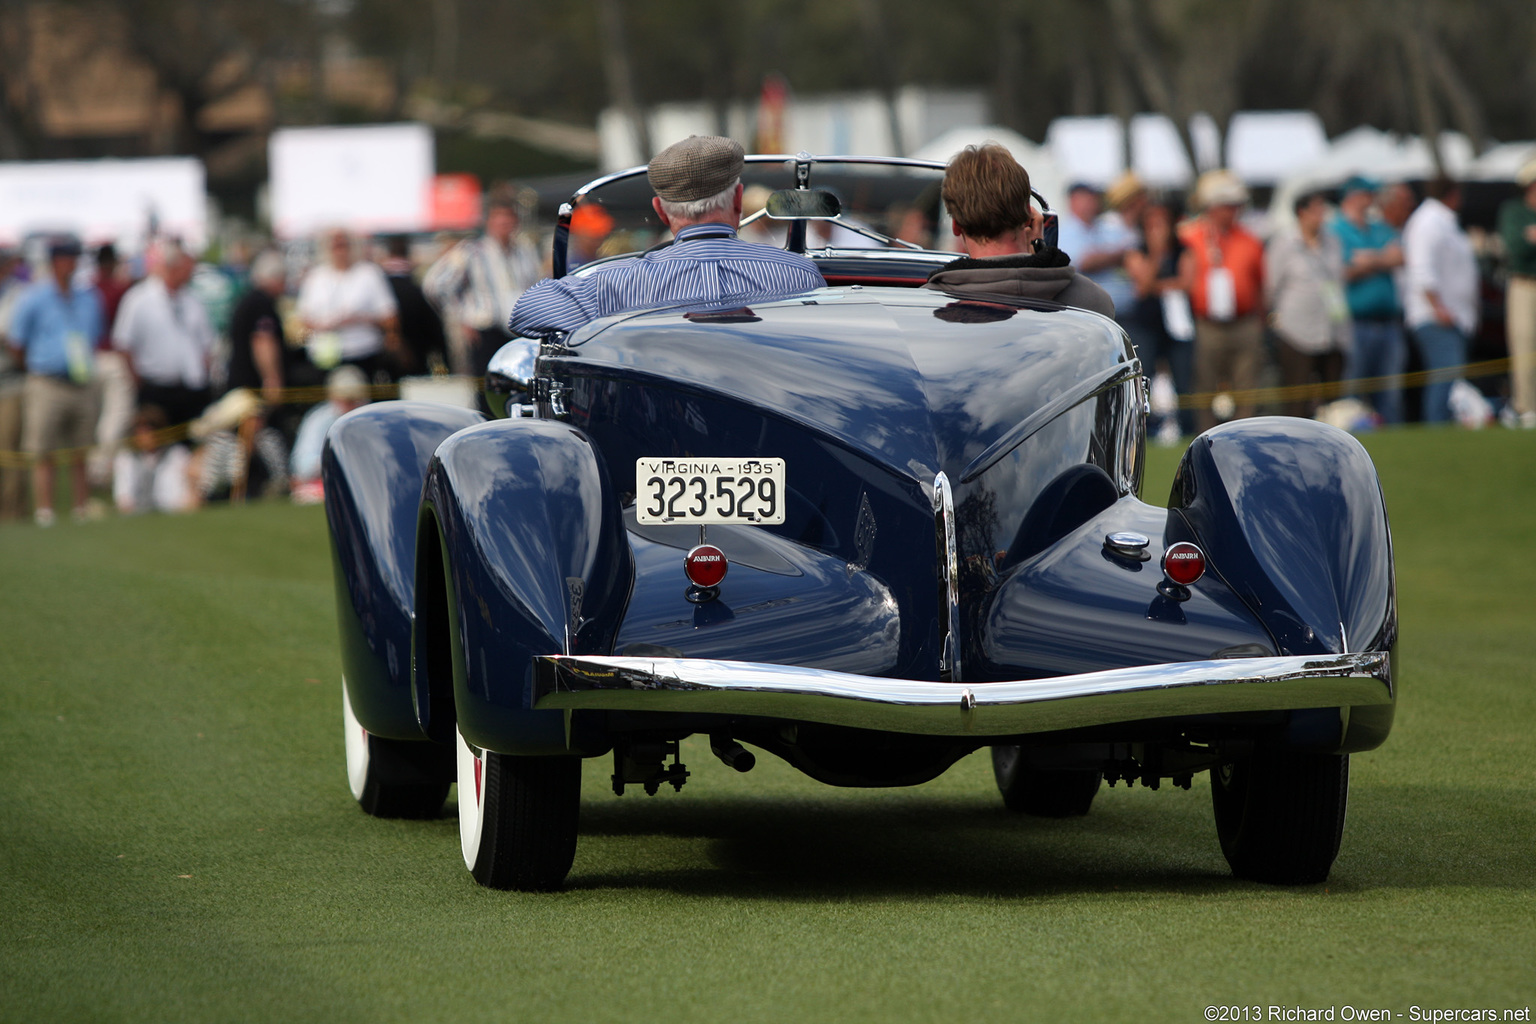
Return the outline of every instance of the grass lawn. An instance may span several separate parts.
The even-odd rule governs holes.
[[[1398,430],[1366,438],[1383,477],[1397,550],[1402,626],[1402,695],[1395,732],[1382,749],[1353,758],[1349,826],[1329,884],[1286,890],[1231,880],[1218,848],[1203,775],[1192,791],[1104,789],[1089,817],[1070,821],[1018,820],[1002,810],[984,751],[923,788],[853,792],[821,786],[765,755],[752,775],[738,777],[695,742],[684,757],[695,775],[683,794],[610,796],[607,758],[588,762],[581,844],[566,893],[509,895],[476,887],[459,860],[456,819],[392,823],[364,816],[347,791],[342,755],[338,661],[324,519],[319,509],[269,505],[78,525],[0,527],[0,1021],[926,1021],[1203,1021],[1207,1004],[1385,1008],[1523,1007],[1536,1002],[1536,670],[1536,433]],[[1147,497],[1164,498],[1176,453],[1152,450]]]

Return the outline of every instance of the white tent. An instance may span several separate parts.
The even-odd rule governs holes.
[[[1329,143],[1320,118],[1312,111],[1242,111],[1234,114],[1229,122],[1226,137],[1226,166],[1249,184],[1268,185],[1284,181],[1302,168],[1322,158],[1329,150]]]
[[[1127,168],[1127,136],[1118,117],[1058,117],[1047,129],[1046,144],[1069,184],[1084,182],[1104,189]],[[1173,121],[1161,114],[1144,113],[1133,115],[1129,127],[1129,165],[1148,187],[1155,189],[1186,189],[1195,178],[1189,155]],[[1190,118],[1189,129],[1197,163],[1204,169],[1220,164],[1220,132],[1211,117],[1199,112]]]
[[[1435,173],[1434,159],[1425,140],[1417,136],[1400,136],[1362,125],[1337,137],[1322,154],[1296,168],[1277,185],[1268,210],[1271,224],[1278,226],[1294,222],[1291,206],[1295,197],[1308,191],[1337,188],[1350,177],[1359,175],[1383,182],[1427,179]],[[1512,162],[1517,169],[1516,154],[1536,151],[1531,144],[1498,148],[1476,159],[1469,139],[1458,133],[1446,132],[1440,136],[1439,151],[1446,172],[1455,178],[1501,178],[1496,169]]]
[[[1473,160],[1464,173],[1464,177],[1477,180],[1494,181],[1514,181],[1520,169],[1529,161],[1536,157],[1536,141],[1502,143],[1493,147]]]

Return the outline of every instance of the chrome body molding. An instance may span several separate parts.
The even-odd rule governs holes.
[[[958,554],[952,489],[945,473],[939,471],[933,483],[933,504],[936,540],[936,564],[938,572],[938,597],[940,637],[940,679],[944,682],[958,682],[962,680],[959,652],[960,624]]]
[[[714,660],[607,656],[535,658],[534,709],[657,711],[763,716],[912,734],[964,736],[1003,736],[1052,731],[1148,719],[1239,712],[1389,705],[1395,700],[1389,651],[1364,653],[1212,660],[1161,664],[1032,680],[955,683],[872,677],[781,665]]]

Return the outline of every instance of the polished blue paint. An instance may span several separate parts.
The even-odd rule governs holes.
[[[592,435],[621,493],[634,494],[634,460],[647,456],[767,455],[786,458],[789,504],[786,524],[760,528],[856,565],[894,599],[900,620],[894,677],[938,679],[939,659],[931,486],[940,470],[955,480],[985,452],[1033,419],[1031,429],[955,492],[961,562],[989,561],[1018,531],[1021,510],[1061,471],[1086,461],[1102,466],[1119,494],[1134,490],[1139,423],[1135,374],[1098,392],[1079,389],[1083,379],[1106,380],[1134,367],[1123,333],[1108,319],[1076,309],[983,309],[980,321],[953,317],[956,300],[934,291],[831,288],[812,299],[762,303],[727,323],[677,310],[610,318],[575,334],[565,349],[540,362],[541,371],[565,386],[563,417]],[[800,634],[789,656],[809,664],[840,656],[851,618],[825,618],[818,634]],[[988,580],[969,572],[961,580],[962,604],[978,602]],[[1080,395],[1045,423],[1035,418],[1042,405],[1077,390]]]
[[[1116,502],[1010,572],[989,596],[981,612],[983,626],[979,660],[973,662],[968,678],[998,680],[1047,677],[1107,669],[1234,656],[1257,657],[1278,654],[1269,633],[1235,594],[1211,573],[1191,587],[1189,600],[1173,600],[1158,591],[1167,511],[1128,497]],[[1145,562],[1109,553],[1104,544],[1106,535],[1129,530],[1150,538]]]
[[[1187,451],[1176,474],[1169,503],[1207,554],[1208,571],[1220,575],[1266,624],[1284,654],[1390,649],[1396,638],[1395,593],[1388,522],[1377,476],[1364,448],[1349,433],[1312,421],[1283,416],[1234,421],[1200,435]]]
[[[865,675],[892,676],[899,667],[902,622],[895,596],[873,574],[813,548],[768,533],[752,539],[753,527],[710,527],[707,540],[721,549],[731,564],[715,601],[697,605],[687,602],[682,558],[698,537],[697,527],[648,528],[649,537],[632,532],[637,585],[615,647],[616,654],[635,644],[672,648],[683,657],[786,663]]]
[[[343,668],[357,720],[371,733],[395,740],[424,738],[411,700],[410,671],[417,510],[429,460],[441,441],[485,418],[478,412],[419,402],[386,402],[362,407],[338,419],[328,433],[322,463],[326,514],[330,528]]]
[[[532,656],[555,653],[609,653],[634,579],[634,562],[615,491],[587,436],[559,422],[520,418],[491,422],[457,433],[439,446],[428,471],[423,502],[441,533],[450,586],[450,614],[458,651],[453,663],[453,693],[459,730],[471,744],[511,753],[566,753],[564,715],[532,711]]]
[[[1396,635],[1389,536],[1373,469],[1354,439],[1303,420],[1257,420],[1228,425],[1197,439],[1181,466],[1170,511],[1137,501],[1145,439],[1141,372],[1119,327],[1091,313],[1048,306],[1001,308],[913,289],[845,287],[733,311],[678,309],[612,316],[521,359],[541,416],[484,423],[410,415],[394,426],[387,405],[348,431],[327,461],[339,484],[332,519],[348,668],[397,713],[404,686],[418,735],[449,738],[454,719],[471,743],[510,753],[598,753],[640,718],[531,712],[531,657],[551,653],[632,653],[792,664],[894,678],[940,679],[932,481],[942,471],[954,486],[964,679],[1023,679],[1171,661],[1340,650],[1390,649]],[[696,527],[638,527],[632,513],[635,459],[655,456],[784,457],[788,512],[784,525],[709,527],[708,537],[733,563],[714,601],[688,602],[682,557],[700,538]],[[1337,710],[1290,717],[1293,742],[1365,750],[1390,728],[1390,706],[1342,719]],[[1179,539],[1202,544],[1212,567],[1182,600],[1158,589],[1161,550]],[[1103,537],[1122,529],[1149,536],[1147,562],[1107,554]],[[400,653],[415,611],[415,684],[401,680]]]

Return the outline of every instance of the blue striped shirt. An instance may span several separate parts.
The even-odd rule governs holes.
[[[810,258],[771,246],[742,241],[728,225],[715,223],[683,227],[673,245],[600,266],[589,273],[539,282],[521,295],[510,317],[509,328],[514,335],[541,336],[571,331],[599,317],[621,312],[685,304],[738,304],[798,294],[826,285],[825,279]]]

